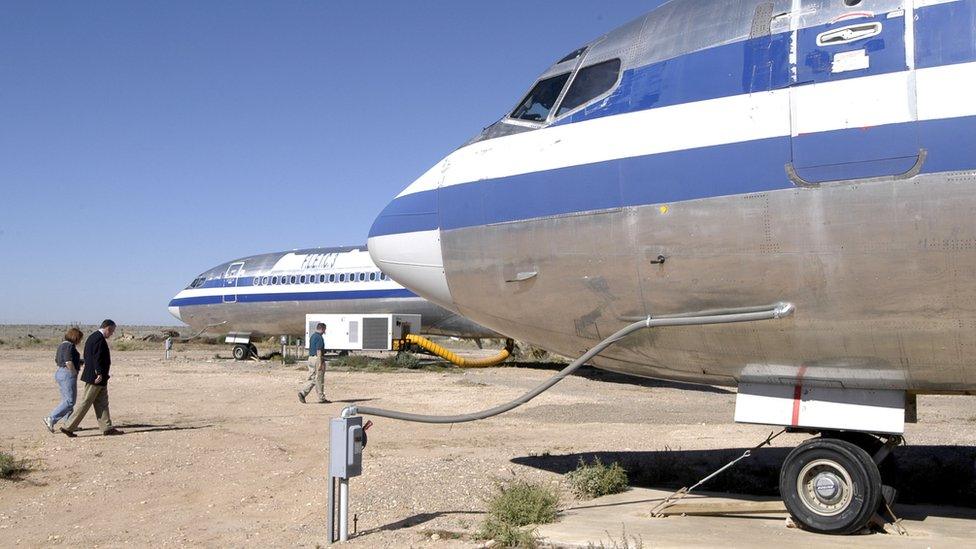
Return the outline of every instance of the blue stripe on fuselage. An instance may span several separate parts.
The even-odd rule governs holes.
[[[252,294],[236,294],[236,303],[311,301],[327,301],[396,298],[413,298],[418,296],[408,289],[391,289],[389,290],[369,290],[318,292],[299,292]],[[170,307],[183,307],[224,303],[224,295],[217,295],[213,296],[199,296],[173,299],[169,304]]]
[[[918,134],[918,139],[902,140],[898,151],[863,153],[864,144],[883,148],[886,138],[869,142],[863,138],[864,129],[842,130],[797,136],[802,143],[800,158],[794,159],[789,137],[709,147],[599,163],[461,184],[402,196],[392,201],[374,222],[369,237],[444,228],[448,229],[626,206],[661,203],[792,187],[783,167],[796,159],[801,174],[815,180],[870,177],[906,171],[913,162],[914,143],[929,150],[923,173],[974,168],[976,161],[961,136],[971,136],[976,126],[973,117],[881,126],[869,130],[893,136]],[[788,87],[788,32],[720,46],[626,71],[617,89],[605,99],[557,123],[563,124],[673,105]],[[915,9],[916,63],[919,68],[976,61],[976,0],[961,0]],[[801,59],[801,81],[863,77],[904,69],[904,45],[858,41],[835,50],[870,49],[870,69],[826,76],[830,66],[813,57]],[[856,143],[861,158],[883,158],[879,161],[845,163],[842,147]],[[815,54],[818,50],[811,45],[827,25],[801,30],[800,40]],[[904,18],[880,18],[848,20],[852,23],[876,20],[903,33]]]
[[[412,194],[393,201],[380,215],[370,231],[370,237],[441,228],[445,230],[623,207],[679,202],[689,200],[793,188],[784,167],[791,157],[791,139],[785,136],[774,138],[616,160],[461,184]],[[922,145],[929,153],[921,173],[933,173],[971,169],[976,165],[970,144],[976,141],[976,116],[906,123],[916,124]],[[865,170],[878,169],[883,173],[893,173],[891,166],[856,163],[833,165],[831,175],[839,179],[863,178],[879,175]],[[406,225],[398,222],[405,217],[386,215],[388,211],[398,212],[404,205],[399,201],[409,196],[409,206],[427,209],[439,204],[440,216],[427,216],[423,225],[414,218]],[[865,130],[857,128],[823,133],[824,138],[842,143]],[[915,162],[911,159],[899,159],[895,171],[905,171]],[[880,131],[891,131],[901,124],[876,127]]]
[[[976,60],[976,0],[960,0],[915,9],[916,18],[915,59],[917,69],[968,62]]]
[[[791,32],[749,39],[695,52],[625,71],[617,88],[607,98],[553,124],[564,125],[602,117],[744,94],[780,89],[790,85],[789,54]],[[798,62],[798,83],[831,81],[889,73],[905,70],[904,17],[888,19],[886,14],[874,17],[849,20],[857,23],[882,22],[889,40],[876,37],[829,48],[816,46],[816,36],[825,31],[849,23],[829,24],[801,29],[798,33],[798,43],[804,56]],[[864,49],[870,60],[868,69],[835,73],[831,71],[833,54]],[[937,37],[941,14],[930,19],[934,24],[916,26],[916,35],[928,37]],[[976,59],[976,52],[968,52],[968,57],[956,54],[964,61]],[[940,12],[937,5],[922,9],[926,14],[932,10]],[[976,4],[976,0],[965,0],[965,4]]]

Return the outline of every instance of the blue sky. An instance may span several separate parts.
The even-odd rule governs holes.
[[[234,257],[293,248],[362,243],[375,216],[406,184],[513,106],[542,69],[577,46],[653,8],[659,1],[462,2],[442,0],[419,2],[140,2],[2,2],[0,13],[0,323],[94,322],[108,316],[123,324],[176,323],[166,312],[167,300],[198,273]]]

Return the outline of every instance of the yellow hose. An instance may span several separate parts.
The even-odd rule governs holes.
[[[512,340],[508,340],[506,348],[502,350],[496,355],[492,357],[476,359],[464,358],[449,350],[425,338],[413,334],[409,334],[404,338],[407,342],[415,344],[427,351],[452,363],[462,368],[477,368],[490,367],[498,364],[506,360],[511,354],[513,344]]]

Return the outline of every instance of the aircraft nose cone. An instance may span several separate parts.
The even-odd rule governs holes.
[[[369,234],[368,247],[371,257],[378,267],[396,281],[421,296],[449,310],[456,311],[446,278],[441,246],[441,233],[438,222],[435,190],[411,192],[409,188],[385,208],[374,222]]]
[[[177,306],[169,305],[168,308],[169,313],[173,316],[178,320],[182,321],[181,315],[180,312],[180,308]]]

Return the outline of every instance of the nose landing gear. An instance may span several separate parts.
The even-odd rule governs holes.
[[[780,472],[780,492],[786,506],[795,520],[807,530],[828,534],[849,534],[861,529],[868,523],[880,507],[882,500],[882,486],[881,475],[877,465],[865,449],[845,440],[826,438],[815,438],[800,444],[788,455]]]

